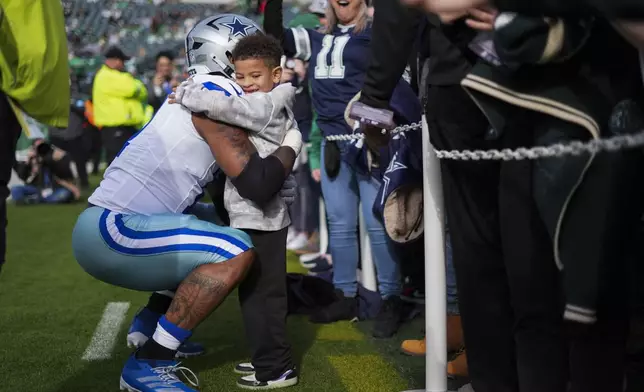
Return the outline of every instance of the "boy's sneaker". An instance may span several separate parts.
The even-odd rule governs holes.
[[[274,380],[266,381],[260,381],[256,379],[254,373],[240,378],[237,382],[237,386],[243,389],[256,390],[265,390],[283,388],[295,385],[298,383],[298,378],[295,369],[289,369],[278,378]]]
[[[254,374],[255,372],[254,366],[250,363],[241,363],[236,365],[234,371],[238,374],[247,375]]]
[[[126,363],[121,375],[120,382],[120,390],[134,392],[155,392],[164,390],[176,392],[198,392],[194,387],[198,387],[198,380],[195,374],[190,370],[184,367],[179,367],[180,363],[173,361],[156,361],[137,359],[133,353]],[[178,378],[176,372],[180,372],[187,380],[190,386]]]
[[[149,338],[153,336],[159,319],[161,315],[151,311],[144,307],[135,316],[128,331],[127,338],[127,345],[131,348],[138,348],[144,345]],[[176,357],[180,358],[184,358],[201,355],[205,352],[204,346],[198,343],[194,343],[186,341],[177,349]]]

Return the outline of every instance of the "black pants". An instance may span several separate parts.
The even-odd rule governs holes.
[[[252,230],[245,230],[250,236],[256,252],[256,259],[246,278],[239,286],[239,296],[246,332],[252,355],[252,362],[256,372],[256,378],[261,381],[275,380],[287,370],[293,368],[290,345],[287,340],[286,332],[287,304],[286,267],[286,246],[287,228],[278,231],[268,232]]]
[[[114,159],[128,140],[131,137],[136,133],[136,129],[129,126],[119,126],[117,127],[103,127],[100,132],[103,146],[106,154],[106,162],[108,166]]]
[[[606,296],[598,305],[598,323],[590,326],[563,322],[561,277],[553,261],[552,244],[538,213],[532,195],[532,165],[529,161],[489,162],[461,162],[445,161],[441,163],[447,216],[450,228],[459,295],[459,301],[468,356],[469,372],[476,392],[565,392],[620,391],[623,378],[624,345],[628,329],[627,297]],[[533,145],[533,128],[529,112],[517,117],[517,121],[496,143],[484,140],[486,129],[485,120],[461,88],[455,87],[432,87],[429,92],[428,121],[432,143],[439,149],[479,149],[527,146]],[[612,269],[605,286],[620,286],[618,269]],[[624,257],[616,254],[616,264]],[[625,277],[621,285],[627,287]]]
[[[90,141],[90,135],[82,134],[82,135],[72,139],[63,139],[55,137],[50,137],[50,142],[57,147],[69,153],[71,156],[76,166],[78,175],[79,182],[82,187],[88,187],[89,185],[87,169],[87,162],[89,157]]]
[[[470,374],[476,392],[564,392],[568,380],[566,346],[563,326],[561,293],[558,273],[552,255],[552,245],[532,199],[531,163],[525,161],[495,162],[468,162],[442,161],[441,166],[447,217],[450,229],[459,295],[459,303],[465,336]],[[428,92],[427,113],[432,144],[439,149],[486,149],[500,147],[484,139],[488,128],[487,121],[460,86],[447,87],[430,87]],[[517,133],[515,141],[507,134],[501,139],[508,145],[530,144],[532,137],[528,132]]]
[[[0,92],[0,269],[5,260],[6,250],[6,233],[7,221],[6,200],[9,195],[8,184],[11,178],[12,169],[15,161],[16,149],[16,145],[21,132],[21,127],[16,118],[14,113],[11,108],[4,93]]]

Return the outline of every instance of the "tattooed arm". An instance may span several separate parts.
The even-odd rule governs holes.
[[[281,188],[286,178],[291,172],[298,151],[289,145],[284,145],[280,147],[272,154],[264,159],[260,158],[254,146],[250,141],[246,132],[242,129],[226,124],[213,121],[201,115],[193,114],[193,123],[199,133],[209,145],[218,165],[231,180],[241,196],[252,201],[261,206],[270,201]]]
[[[235,177],[239,176],[245,167],[249,160],[251,155],[257,151],[249,139],[247,134],[243,129],[222,123],[212,121],[205,117],[197,114],[192,114],[193,124],[199,133],[209,145],[218,165],[228,177]]]

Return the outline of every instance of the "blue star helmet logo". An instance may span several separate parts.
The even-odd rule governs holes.
[[[230,29],[233,36],[240,36],[244,37],[248,35],[248,29],[253,27],[251,25],[243,23],[243,22],[236,17],[234,17],[233,22],[226,23],[222,23],[222,24]]]

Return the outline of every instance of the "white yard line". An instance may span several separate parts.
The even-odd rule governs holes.
[[[82,359],[86,361],[92,361],[109,359],[111,357],[121,325],[125,318],[130,305],[130,302],[111,302],[107,304],[102,317],[93,335],[91,342],[83,354]]]

